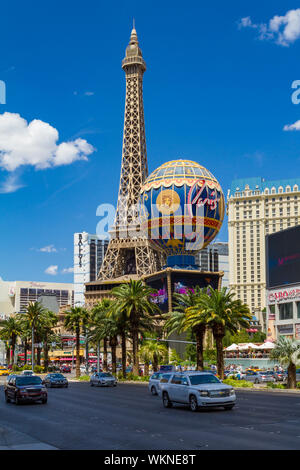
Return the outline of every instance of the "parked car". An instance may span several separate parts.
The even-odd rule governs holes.
[[[152,395],[158,395],[160,381],[163,375],[163,374],[159,372],[155,372],[150,376],[148,388]]]
[[[283,382],[287,380],[287,373],[283,371],[274,371],[274,377],[276,381],[279,381]]]
[[[69,366],[63,365],[65,366],[61,366],[60,371],[63,373],[71,373],[71,367]]]
[[[172,374],[171,378],[165,383],[160,382],[161,392],[164,407],[168,408],[172,407],[173,403],[189,404],[191,411],[197,411],[201,407],[223,407],[227,410],[231,410],[234,406],[236,401],[236,397],[234,389],[231,386],[223,384],[216,376],[208,372],[194,372],[190,371],[188,372]]]
[[[90,385],[93,386],[114,386],[114,388],[117,384],[117,379],[111,373],[107,372],[102,372],[98,373],[95,373],[91,375],[90,380]]]
[[[262,371],[257,373],[261,376],[261,381],[262,383],[269,382],[275,382],[276,380],[275,376],[274,375],[274,371],[270,371],[272,370],[268,371]]]
[[[300,382],[300,369],[296,369],[296,381],[299,382]]]
[[[32,370],[23,370],[21,373],[22,376],[31,376],[35,375]]]
[[[67,388],[68,386],[68,380],[62,374],[58,373],[50,373],[43,379],[43,383],[44,383],[46,387],[62,387]]]
[[[0,367],[0,376],[8,376],[11,372],[7,367],[1,366]]]
[[[40,401],[44,404],[47,403],[47,388],[43,385],[41,377],[35,376],[24,376],[20,375],[18,376],[12,375],[7,381],[4,387],[4,390],[6,403],[13,401],[18,405],[25,401]]]
[[[248,371],[247,370],[246,375],[244,380],[249,381],[255,384],[270,382],[275,382],[274,373],[273,371],[262,371],[258,372],[252,371]]]

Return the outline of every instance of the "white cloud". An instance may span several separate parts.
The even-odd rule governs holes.
[[[72,273],[74,272],[74,268],[72,267],[68,268],[64,268],[62,271],[62,274],[67,274]]]
[[[50,245],[43,247],[39,249],[37,249],[39,250],[37,251],[50,253],[57,252],[57,250],[54,246],[53,244],[51,245]]]
[[[0,168],[11,172],[22,166],[32,166],[36,169],[42,169],[70,164],[77,160],[87,160],[89,155],[95,150],[86,140],[79,138],[73,141],[56,144],[59,138],[59,134],[57,130],[49,124],[37,119],[33,120],[29,123],[18,114],[6,112],[0,115]]]
[[[239,28],[248,27],[257,30],[259,39],[263,40],[267,39],[272,40],[277,44],[287,47],[298,39],[300,38],[300,8],[293,10],[289,10],[286,14],[281,16],[277,15],[270,19],[268,23],[258,23],[260,24],[253,23],[250,17],[244,17],[238,22]]]
[[[12,193],[23,187],[24,187],[24,185],[20,183],[19,184],[18,177],[16,174],[10,174],[6,179],[5,181],[1,183],[0,188],[0,193]]]
[[[85,94],[83,95],[88,96],[92,96],[96,93],[89,91],[87,91],[83,93]]]
[[[57,275],[58,270],[58,266],[56,265],[50,265],[45,271],[46,274],[53,275],[53,276]]]
[[[300,120],[296,121],[294,124],[286,125],[284,126],[283,130],[286,131],[299,131],[300,129]]]

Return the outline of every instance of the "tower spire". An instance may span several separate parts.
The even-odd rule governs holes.
[[[148,174],[144,117],[143,96],[143,77],[146,67],[138,41],[136,30],[133,27],[122,65],[126,78],[126,90],[122,161],[117,209],[114,224],[111,231],[111,237],[105,257],[98,278],[104,280],[117,278],[127,275],[135,275],[139,277],[156,271],[160,266],[159,256],[152,248],[149,241],[141,234],[139,224],[135,214],[142,186]]]

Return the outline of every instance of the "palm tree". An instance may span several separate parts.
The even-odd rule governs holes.
[[[152,315],[162,313],[157,305],[150,301],[150,294],[156,292],[149,287],[144,285],[141,280],[130,280],[129,283],[125,283],[112,289],[112,294],[115,298],[114,313],[117,315],[124,315],[127,319],[132,340],[133,356],[133,371],[134,375],[138,375],[139,371],[138,348],[138,340],[139,334],[144,328],[143,321],[148,321],[148,324],[153,324],[154,322]]]
[[[195,289],[189,290],[184,294],[175,294],[173,295],[175,302],[175,311],[166,315],[167,319],[164,327],[168,332],[170,334],[174,332],[181,333],[190,330],[194,333],[196,340],[196,370],[203,370],[204,368],[203,352],[204,346],[204,340],[206,329],[206,324],[204,316],[198,310],[198,315],[192,315],[191,312],[193,312],[192,307],[196,306],[200,296],[207,294],[207,288],[202,288],[196,287]]]
[[[107,357],[108,355],[107,350],[107,346],[109,339],[106,335],[107,331],[105,328],[105,324],[108,317],[108,313],[111,307],[111,299],[103,299],[94,306],[91,311],[89,324],[90,330],[89,337],[91,341],[97,344],[98,354],[100,349],[100,343],[103,339],[103,370],[106,371],[108,370]]]
[[[76,338],[76,377],[79,378],[80,376],[80,337],[81,329],[88,323],[89,315],[88,311],[82,307],[74,307],[66,312],[64,324],[65,327],[72,332],[75,332]]]
[[[8,319],[1,321],[0,328],[1,326],[0,334],[0,338],[9,342],[11,346],[11,357],[9,362],[13,365],[14,363],[15,349],[17,341],[17,339],[21,334],[21,325],[19,320],[15,317],[9,317]]]
[[[58,321],[58,316],[53,312],[49,310],[46,310],[42,318],[40,331],[41,339],[43,343],[44,361],[44,368],[46,372],[48,370],[49,360],[49,347],[50,343],[58,341],[58,337],[52,330],[56,325]]]
[[[278,360],[282,366],[287,367],[288,373],[287,384],[287,388],[296,388],[296,367],[300,362],[300,344],[295,340],[284,336],[280,336],[275,344],[275,348],[271,351],[270,355],[270,359],[274,360]]]
[[[211,328],[216,343],[217,359],[217,367],[220,378],[224,379],[224,366],[223,339],[227,330],[234,335],[240,328],[249,328],[252,317],[249,310],[248,306],[242,303],[239,299],[234,300],[235,293],[224,286],[220,291],[216,289],[208,288],[207,292],[197,298],[196,305],[188,308],[186,312],[190,322],[195,326],[204,322],[207,326]]]
[[[168,354],[168,351],[166,346],[158,341],[159,340],[145,340],[142,345],[140,349],[140,357],[142,357],[148,361],[152,363],[154,372],[158,371],[158,365],[165,360]],[[146,370],[144,375],[148,375],[146,372]],[[146,366],[146,361],[145,364]]]
[[[32,356],[31,358],[32,370],[34,366],[34,349],[35,337],[41,322],[42,318],[45,313],[45,310],[40,302],[30,302],[28,305],[24,314],[19,314],[21,321],[26,321],[29,329],[30,327],[31,333]]]

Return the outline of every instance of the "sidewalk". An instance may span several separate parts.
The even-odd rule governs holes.
[[[3,450],[58,450],[57,448],[40,441],[39,441],[32,437],[28,435],[12,429],[6,426],[0,425],[0,451]]]

